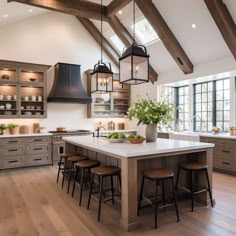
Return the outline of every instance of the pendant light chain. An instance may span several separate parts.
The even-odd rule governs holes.
[[[135,0],[133,0],[133,43],[135,46],[135,41],[136,33],[135,30],[136,32],[135,27],[136,23],[135,20]]]
[[[103,5],[103,0],[101,0],[101,63],[103,60],[103,8],[102,5],[103,7],[102,3]]]

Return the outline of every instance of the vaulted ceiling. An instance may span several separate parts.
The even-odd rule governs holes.
[[[150,62],[153,69],[153,75],[167,71],[179,69],[186,73],[191,73],[196,65],[207,63],[222,58],[232,56],[236,56],[236,0],[203,0],[180,0],[176,1],[170,0],[136,0],[138,6],[136,7],[137,19],[145,16],[162,39],[147,46],[148,51],[150,55]],[[104,36],[107,40],[108,45],[110,38],[116,32],[125,45],[131,40],[132,4],[130,0],[114,0],[111,5],[112,0],[103,0],[104,10],[106,5],[109,14],[114,14],[116,11],[116,15],[109,19],[106,13],[104,25]],[[82,0],[70,1],[58,0],[53,2],[60,3],[55,7],[60,7],[59,11],[79,16],[80,17],[88,16],[91,20],[81,19],[83,25],[95,25],[100,31],[99,13],[92,3],[90,8],[93,12],[88,11],[84,14],[83,7],[81,12],[80,3],[83,4],[90,2],[100,4],[100,0],[96,0],[86,1]],[[28,18],[28,5],[12,2],[7,4],[5,0],[0,0],[0,14],[9,14],[5,12],[12,12],[16,19],[22,19],[22,10]],[[38,3],[47,5],[51,1],[47,0],[17,0],[18,2],[31,3],[37,6]],[[32,14],[41,14],[47,11],[36,7]],[[8,19],[2,19],[0,15],[0,26],[7,22]],[[119,6],[121,3],[122,10],[122,14],[118,14]],[[69,3],[69,8],[65,10],[65,5]],[[229,11],[227,11],[222,3],[225,3]],[[76,3],[76,10],[71,6]],[[196,24],[196,28],[192,28],[192,24]],[[55,10],[53,5],[49,10]],[[117,57],[117,52],[112,56]],[[100,34],[98,30],[97,36]]]

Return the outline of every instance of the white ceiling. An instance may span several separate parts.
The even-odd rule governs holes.
[[[209,12],[203,0],[180,0],[176,1],[170,0],[153,0],[153,2],[156,6],[188,56],[194,65],[202,64],[222,58],[232,56],[218,29]],[[0,0],[0,26],[6,24],[14,22],[40,14],[48,12],[45,10],[17,3],[7,3],[7,0]],[[150,56],[150,61],[154,69],[159,73],[171,70],[178,68],[175,62],[160,40],[146,47],[151,57]],[[117,14],[118,17],[125,26],[130,30],[129,27],[132,22],[132,2],[122,9],[122,14]],[[236,0],[224,0],[235,22],[236,22]],[[109,37],[114,33],[110,26],[106,23],[104,23],[104,33],[105,37]],[[143,16],[139,9],[137,8],[137,19]],[[100,28],[100,21],[93,21],[99,30]],[[103,0],[103,4],[105,5],[109,4],[112,0]],[[196,29],[192,29],[191,25],[194,24],[198,25]],[[101,3],[100,0],[93,0],[93,2]],[[2,16],[7,13],[9,17],[5,18]],[[34,9],[30,14],[29,9]]]

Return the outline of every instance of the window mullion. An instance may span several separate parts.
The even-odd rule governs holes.
[[[216,128],[216,81],[213,81],[213,92],[212,90],[213,94],[213,99],[212,103],[213,109],[213,115],[212,113],[213,118],[212,116],[213,122],[213,128],[215,126]]]

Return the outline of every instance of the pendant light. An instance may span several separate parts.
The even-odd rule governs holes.
[[[120,83],[125,83],[133,85],[149,82],[149,56],[147,53],[146,47],[143,45],[137,45],[135,41],[135,0],[133,0],[133,44],[129,47],[124,49],[124,50],[120,59],[119,60],[119,69]]]
[[[99,63],[95,64],[93,71],[91,74],[91,92],[94,93],[94,92],[101,93],[112,92],[113,90],[113,73],[111,68],[111,64],[107,62],[108,63],[103,62],[103,4],[102,0],[101,1],[101,59],[97,62]]]

